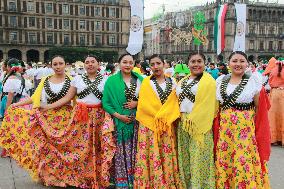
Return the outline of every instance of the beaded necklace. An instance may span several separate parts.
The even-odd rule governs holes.
[[[191,88],[198,83],[203,75],[203,72],[202,74],[196,77],[191,83],[187,84],[187,83],[189,79],[190,78],[185,79],[181,84],[181,87],[182,91],[179,96],[179,103],[180,105],[182,101],[186,98],[188,98],[193,104],[195,101],[195,95],[192,93]]]
[[[83,74],[82,77],[82,78],[84,82],[87,86],[87,88],[83,90],[83,91],[78,94],[77,95],[79,99],[81,99],[87,96],[92,93],[100,100],[102,99],[103,94],[98,90],[98,86],[101,82],[103,80],[103,76],[98,72],[94,82],[93,82],[89,79],[87,74]]]
[[[49,78],[48,76],[44,82],[44,87],[45,91],[49,97],[47,100],[48,104],[51,104],[59,100],[64,97],[67,93],[71,85],[70,86],[71,81],[68,76],[65,76],[65,79],[64,84],[62,88],[59,92],[58,94],[54,93],[51,89],[50,85],[49,80],[51,76],[49,76]]]
[[[250,76],[246,74],[244,74],[240,83],[233,92],[228,96],[226,92],[226,90],[228,86],[228,84],[231,78],[231,75],[225,76],[222,81],[221,86],[220,92],[223,99],[222,108],[223,110],[231,108],[231,107],[236,108],[242,110],[251,108],[251,107],[253,104],[253,102],[249,103],[236,103],[237,98],[238,98],[243,91],[245,87],[249,80]]]
[[[167,77],[166,78],[165,80],[166,84],[166,88],[164,92],[163,90],[158,83],[155,77],[153,75],[151,79],[153,81],[158,93],[160,100],[162,103],[163,104],[165,103],[168,97],[172,91],[173,84],[171,78]]]
[[[137,78],[135,76],[131,76],[130,86],[128,89],[128,87],[125,82],[125,92],[126,100],[129,101],[133,100],[136,101],[138,100],[135,94],[137,86]]]

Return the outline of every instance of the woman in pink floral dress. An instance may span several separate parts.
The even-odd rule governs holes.
[[[262,88],[262,84],[257,75],[245,73],[248,63],[247,57],[245,53],[236,51],[229,56],[229,66],[232,70],[232,74],[226,76],[222,76],[217,79],[217,98],[220,103],[220,126],[217,134],[218,136],[216,150],[216,188],[229,189],[264,189],[269,188],[268,172],[266,166],[266,162],[261,159],[262,152],[260,151],[256,124],[255,123],[256,110],[258,110],[260,92]],[[268,137],[269,133],[265,133]]]

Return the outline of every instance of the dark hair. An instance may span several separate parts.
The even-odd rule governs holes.
[[[201,52],[193,52],[189,54],[188,57],[187,61],[189,62],[189,60],[190,60],[192,56],[198,55],[201,56],[201,57],[203,60],[205,64],[206,59],[204,54]]]
[[[51,62],[52,64],[52,60],[58,57],[63,59],[65,63],[65,60],[63,56],[59,55],[55,55],[51,58]],[[48,65],[48,63],[45,64]]]
[[[118,62],[119,63],[121,63],[122,59],[126,56],[131,56],[132,58],[134,57],[130,54],[128,53],[124,53],[126,54],[123,54],[119,57]]]
[[[135,60],[135,65],[134,66],[136,66],[138,64],[140,64],[140,60]]]
[[[12,68],[13,67],[15,66],[13,65],[19,65],[20,67],[21,64],[19,60],[15,58],[12,58],[8,60],[7,65],[8,66]],[[15,75],[16,71],[14,70],[13,70],[4,78],[6,79],[2,82],[5,83],[8,78],[13,75]]]
[[[278,66],[278,72],[277,76],[280,77],[281,75],[282,67],[283,67],[281,63],[279,63]]]
[[[215,63],[212,62],[208,65],[212,65],[215,66]]]
[[[222,63],[224,59],[223,54],[222,56],[221,54],[217,56],[217,60],[221,61]]]
[[[170,67],[172,67],[172,63],[170,62],[166,62],[168,63]]]
[[[228,60],[230,61],[233,56],[237,54],[244,56],[248,63],[248,58],[246,54],[244,52],[240,51],[234,51],[236,52],[232,52],[230,55]]]
[[[11,59],[9,58],[4,61],[4,66],[7,67],[8,65],[8,61]]]
[[[141,67],[145,72],[147,76],[150,76],[150,71],[147,70],[148,67],[149,69],[149,64],[146,62],[142,62],[141,65]]]
[[[163,63],[164,65],[164,60],[161,56],[157,54],[153,54],[149,59],[149,63],[152,59],[157,58],[159,58]]]
[[[109,63],[106,65],[106,69],[108,72],[108,70],[112,72],[115,68],[114,64],[113,63]]]
[[[87,55],[84,59],[84,63],[85,61],[88,57],[90,57],[95,58],[97,62],[101,62],[101,60],[95,55],[89,54],[91,55]]]

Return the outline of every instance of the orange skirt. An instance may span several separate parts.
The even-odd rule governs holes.
[[[269,114],[269,121],[271,129],[271,142],[273,143],[277,142],[281,142],[283,147],[284,145],[284,90],[278,89],[272,89],[270,95],[271,109],[270,107]]]

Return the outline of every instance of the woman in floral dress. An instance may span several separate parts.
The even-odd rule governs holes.
[[[55,110],[50,110],[47,112],[39,112],[39,107],[56,101],[65,96],[70,87],[71,78],[70,78],[64,73],[66,65],[64,59],[59,56],[52,57],[52,68],[56,74],[44,78],[36,90],[33,96],[24,101],[12,104],[12,108],[9,108],[3,121],[0,133],[0,138],[1,146],[8,150],[10,155],[19,163],[19,165],[28,170],[34,179],[39,179],[40,166],[43,159],[39,158],[41,154],[40,147],[48,141],[39,139],[38,133],[44,134],[45,130],[53,130],[51,129],[61,130],[65,128],[71,115],[69,111],[71,107],[70,104]],[[23,106],[33,104],[33,110],[28,110],[23,108]]]
[[[180,81],[177,87],[176,92],[179,99],[180,106],[181,118],[177,130],[179,172],[183,188],[206,189],[213,189],[215,186],[215,171],[213,147],[214,147],[212,130],[213,120],[215,116],[217,103],[215,95],[216,91],[216,81],[206,72],[204,72],[205,66],[205,56],[201,53],[191,53],[188,58],[188,64],[190,71],[190,75],[187,76]]]
[[[115,133],[114,137],[116,142],[116,152],[114,157],[112,175],[112,186],[116,188],[127,188],[125,189],[133,188],[134,172],[135,161],[137,144],[137,136],[138,124],[135,118],[138,97],[138,93],[140,89],[141,84],[143,77],[136,73],[132,71],[134,66],[134,61],[132,56],[128,54],[124,54],[119,58],[120,70],[117,74],[109,77],[105,85],[103,96],[103,107],[105,111],[112,115],[115,125]]]
[[[84,188],[105,188],[109,186],[109,173],[112,161],[115,151],[115,145],[113,139],[112,133],[114,129],[112,119],[102,108],[101,102],[103,89],[106,79],[98,72],[99,64],[96,57],[86,57],[84,64],[86,74],[76,76],[71,82],[71,86],[65,97],[51,104],[46,105],[42,110],[48,110],[61,107],[70,102],[77,95],[76,104],[72,112],[71,119],[63,132],[60,130],[53,130],[46,132],[53,136],[50,141],[50,145],[42,147],[42,155],[46,156],[45,161],[42,165],[42,173],[41,177],[46,185],[52,185],[64,187],[69,185]],[[46,140],[44,135],[40,135],[39,140]]]
[[[166,77],[164,73],[164,60],[158,55],[154,55],[149,58],[150,63],[150,67],[154,75],[144,78],[139,94],[138,106],[136,118],[139,122],[138,139],[136,160],[135,171],[134,188],[148,188],[171,189],[181,188],[178,175],[178,170],[175,132],[173,123],[180,115],[179,111],[178,100],[175,94],[176,83],[174,79],[169,77]]]
[[[217,79],[217,98],[220,103],[220,126],[217,134],[218,136],[216,150],[216,188],[241,189],[253,188],[260,189],[269,188],[268,172],[266,166],[266,161],[269,159],[262,159],[264,153],[270,153],[262,151],[264,144],[269,146],[270,141],[268,139],[266,144],[262,142],[265,141],[265,135],[269,137],[269,128],[267,133],[262,133],[263,137],[259,141],[258,130],[264,130],[268,127],[267,123],[264,127],[258,129],[255,123],[255,115],[263,113],[259,109],[260,101],[263,101],[259,97],[262,86],[261,80],[256,74],[249,75],[245,73],[248,63],[247,57],[245,53],[236,51],[232,53],[229,58],[229,64],[232,74],[226,76],[222,76]],[[261,118],[264,119],[267,113]],[[261,95],[265,93],[263,89]]]

